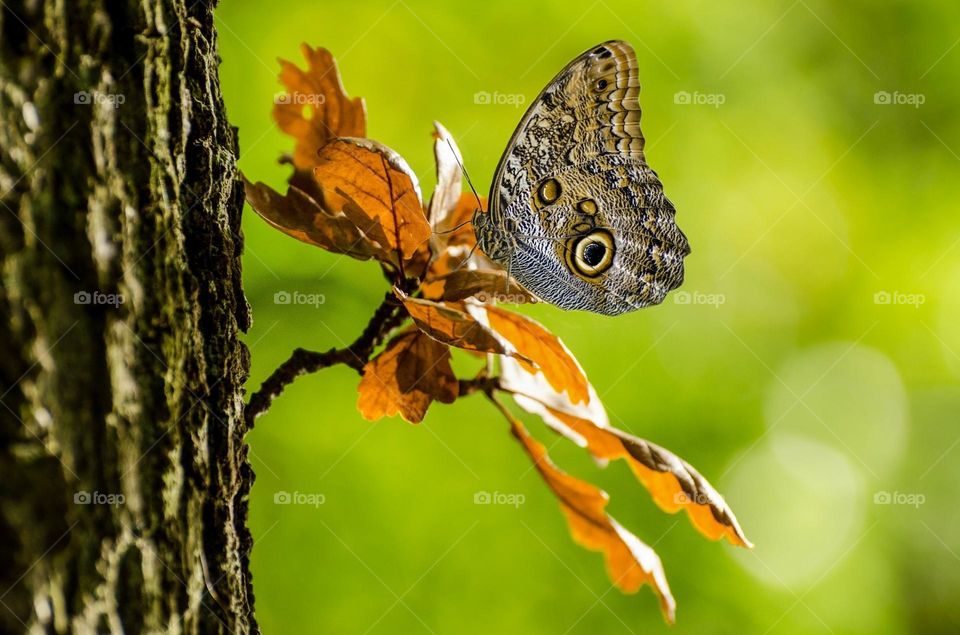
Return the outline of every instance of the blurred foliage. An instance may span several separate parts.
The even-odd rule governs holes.
[[[702,540],[682,517],[662,515],[621,464],[600,471],[581,451],[524,417],[564,469],[600,484],[613,495],[612,513],[660,553],[679,606],[673,633],[865,633],[956,632],[960,627],[960,509],[957,505],[960,330],[956,326],[960,264],[956,210],[960,145],[959,4],[929,2],[749,2],[734,9],[697,0],[670,2],[490,2],[454,5],[420,0],[321,3],[292,0],[283,4],[225,2],[218,10],[223,85],[230,119],[240,130],[242,170],[278,188],[290,170],[275,160],[292,146],[270,121],[279,57],[298,61],[300,41],[330,48],[339,62],[348,93],[366,98],[370,136],[399,151],[432,190],[431,120],[440,120],[456,138],[481,194],[523,109],[507,103],[475,104],[480,91],[528,103],[571,58],[598,42],[619,37],[633,44],[639,57],[649,162],[660,175],[693,248],[684,286],[661,306],[614,319],[538,306],[523,309],[560,335],[582,363],[609,410],[614,425],[668,447],[692,463],[724,494],[756,548],[751,553]],[[599,556],[573,545],[555,500],[510,435],[504,419],[478,397],[434,407],[419,427],[394,419],[368,424],[356,410],[357,375],[345,367],[298,379],[248,437],[257,480],[251,500],[257,613],[265,632],[666,633],[652,593],[623,596],[607,581]],[[320,350],[352,341],[382,297],[385,285],[376,265],[335,256],[286,237],[249,212],[244,218],[246,290],[254,312],[251,390],[298,345]],[[524,494],[523,506],[474,505],[479,491]],[[324,295],[317,306],[274,304],[282,290]],[[275,505],[277,492],[322,494],[322,505]],[[924,103],[876,103],[878,90],[897,100]]]

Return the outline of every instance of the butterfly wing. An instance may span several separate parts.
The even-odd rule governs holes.
[[[510,141],[494,175],[489,212],[476,229],[481,249],[508,269],[520,283],[537,297],[565,308],[582,309],[613,315],[661,302],[669,290],[678,287],[683,278],[682,258],[690,252],[686,239],[674,222],[675,210],[663,194],[662,185],[644,158],[644,139],[640,130],[639,83],[635,53],[627,43],[611,40],[582,54],[565,67],[531,104]]]

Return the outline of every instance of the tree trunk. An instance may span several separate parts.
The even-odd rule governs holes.
[[[250,323],[240,277],[242,191],[236,171],[237,139],[226,119],[217,75],[218,57],[212,3],[180,0],[34,0],[5,2],[0,5],[0,374],[0,632],[141,632],[204,633],[256,631],[248,562],[247,495],[253,479],[244,444],[243,393],[249,358],[238,336]]]

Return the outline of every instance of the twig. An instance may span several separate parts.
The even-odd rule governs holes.
[[[458,397],[468,396],[477,392],[481,392],[488,395],[501,388],[499,377],[479,376],[470,380],[459,379],[459,388]]]
[[[299,348],[264,381],[258,391],[252,395],[245,409],[245,417],[248,427],[252,428],[255,418],[268,410],[273,400],[281,394],[286,387],[301,375],[316,372],[324,368],[343,363],[360,373],[374,350],[390,332],[402,323],[407,316],[401,309],[401,305],[392,292],[388,292],[359,337],[351,344],[344,348],[333,348],[322,353]]]

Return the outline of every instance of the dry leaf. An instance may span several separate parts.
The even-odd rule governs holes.
[[[314,174],[323,191],[327,208],[333,211],[341,211],[370,237],[385,248],[400,255],[396,258],[389,261],[410,277],[421,275],[429,259],[428,241],[431,233],[422,208],[419,186],[415,175],[401,156],[384,145],[365,139],[342,138],[331,141],[320,150]]]
[[[562,510],[567,518],[573,538],[584,547],[603,552],[609,577],[616,586],[627,593],[635,592],[645,583],[649,583],[659,599],[664,618],[669,623],[674,623],[675,603],[669,588],[660,558],[651,548],[604,512],[609,499],[605,492],[560,470],[550,459],[544,446],[530,436],[522,424],[500,405],[511,424],[513,433],[520,441],[543,478],[559,499]]]
[[[462,268],[432,279],[428,279],[421,287],[428,298],[449,301],[458,301],[471,297],[482,303],[500,302],[518,304],[533,303],[537,300],[526,293],[526,291],[502,270],[478,269],[468,269]]]
[[[550,428],[588,450],[602,465],[613,458],[627,461],[636,476],[651,494],[659,507],[670,514],[684,508],[696,529],[709,538],[716,540],[725,537],[734,545],[752,547],[740,528],[735,516],[721,496],[693,467],[666,449],[610,426],[605,410],[590,386],[591,399],[588,404],[575,405],[547,385],[540,375],[532,375],[522,369],[520,364],[509,358],[502,358],[500,388],[512,393],[517,404],[525,410],[541,417]]]
[[[431,337],[442,343],[467,350],[488,353],[505,354],[507,351],[487,327],[465,312],[450,306],[426,300],[408,297],[398,294],[406,309],[420,330]]]
[[[273,117],[282,131],[294,138],[296,142],[293,160],[295,168],[299,171],[311,170],[317,163],[317,151],[331,140],[338,137],[364,137],[366,133],[365,108],[362,98],[349,98],[345,93],[333,56],[325,48],[312,49],[308,44],[302,44],[301,49],[309,67],[304,71],[289,61],[279,60],[281,65],[280,80],[286,88],[286,93],[277,98],[273,110]]]
[[[589,400],[585,403],[573,404],[566,393],[557,392],[547,381],[541,372],[532,374],[523,368],[519,362],[509,357],[501,357],[500,362],[500,371],[499,382],[501,389],[512,394],[515,398],[524,396],[530,398],[542,407],[538,410],[528,410],[543,417],[543,405],[593,422],[603,427],[609,427],[609,419],[602,403],[593,386],[588,382]],[[587,440],[556,418],[549,418],[544,421],[554,431],[566,437],[582,448],[587,448]],[[605,459],[595,459],[602,467],[608,463]]]
[[[364,418],[373,421],[385,416],[400,414],[407,422],[416,423],[422,421],[431,402],[435,400],[444,403],[452,403],[458,396],[458,382],[450,365],[450,353],[448,347],[416,330],[411,330],[399,335],[389,342],[385,350],[365,365],[359,387],[358,408]]]
[[[367,238],[354,223],[342,215],[332,215],[326,212],[317,201],[296,187],[289,186],[286,196],[282,196],[264,183],[253,184],[244,177],[246,198],[257,214],[271,225],[292,237],[332,252],[345,254],[361,260],[373,258],[383,259],[389,256],[380,246]]]
[[[534,320],[518,314],[491,306],[485,306],[480,310],[485,310],[487,321],[491,329],[510,343],[522,357],[532,360],[535,366],[521,362],[525,369],[532,373],[539,370],[554,389],[559,392],[566,391],[572,403],[588,402],[589,398],[588,383],[581,368],[572,355],[559,339]]]
[[[462,178],[460,166],[462,162],[462,156],[457,145],[450,134],[440,123],[434,121],[434,154],[436,163],[437,183],[429,204],[429,222],[435,232],[442,232],[452,229],[455,225],[451,225],[452,214],[456,209],[461,196]]]
[[[633,472],[648,490],[660,508],[669,513],[685,509],[694,526],[704,535],[713,540],[725,538],[732,544],[749,548],[753,546],[745,537],[733,513],[719,494],[693,467],[666,449],[612,427],[601,427],[590,421],[556,410],[523,396],[517,395],[517,403],[526,410],[542,415],[545,420],[554,419],[586,440],[588,449],[595,457],[603,459],[622,459],[628,462]]]

